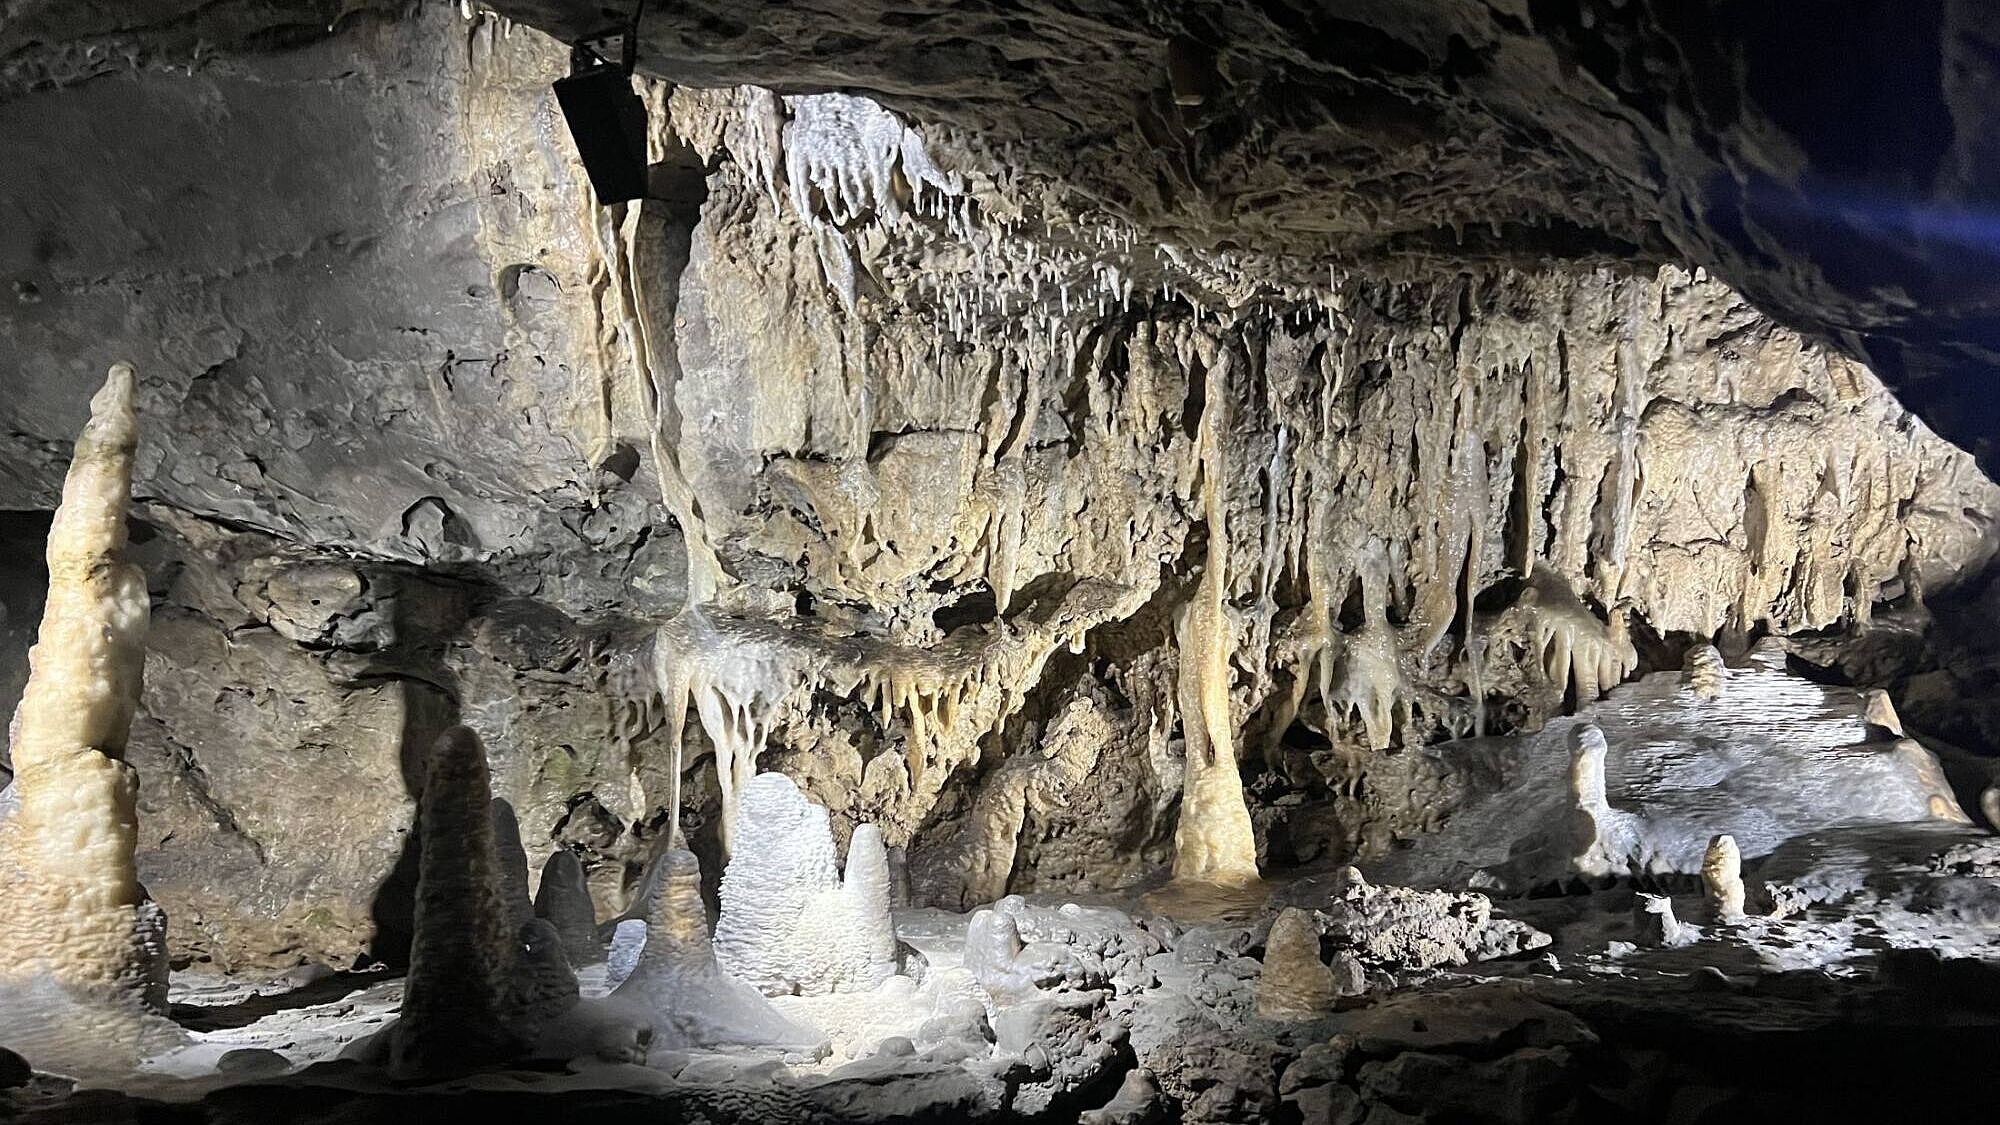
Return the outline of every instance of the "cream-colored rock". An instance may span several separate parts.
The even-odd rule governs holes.
[[[1236,645],[1235,627],[1226,605],[1227,532],[1222,501],[1222,433],[1228,427],[1228,352],[1215,350],[1207,368],[1208,391],[1198,439],[1202,452],[1202,498],[1208,524],[1208,549],[1198,590],[1178,622],[1180,665],[1177,691],[1186,742],[1186,768],[1180,817],[1176,832],[1173,874],[1178,879],[1234,885],[1249,885],[1258,879],[1255,838],[1244,797],[1236,750],[1236,724],[1231,696],[1232,674],[1230,657]]]
[[[1868,727],[1870,738],[1902,738],[1905,732],[1889,694],[1880,688],[1866,690],[1864,720]]]
[[[1713,645],[1699,644],[1690,648],[1684,657],[1683,676],[1691,691],[1701,699],[1715,699],[1721,694],[1727,682],[1728,670],[1720,653]]]
[[[12,1046],[40,1065],[93,1069],[133,1062],[148,1047],[173,1038],[171,1027],[148,1017],[165,1009],[164,919],[139,885],[135,863],[137,776],[122,759],[140,692],[150,602],[142,573],[124,560],[133,460],[138,440],[135,372],[119,363],[91,402],[91,418],[79,437],[47,542],[48,594],[27,685],[10,730],[12,813],[0,820],[0,1045]]]
[[[1716,835],[1710,842],[1703,863],[1701,873],[1711,915],[1718,921],[1730,922],[1743,918],[1745,909],[1745,891],[1741,870],[1741,855],[1733,835]]]
[[[1257,1007],[1260,1017],[1275,1020],[1310,1020],[1331,1011],[1337,994],[1334,974],[1320,956],[1320,928],[1310,911],[1288,906],[1276,917],[1266,941],[1263,968],[1257,992]]]

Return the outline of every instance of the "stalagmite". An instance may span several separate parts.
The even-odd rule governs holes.
[[[1743,918],[1745,908],[1745,891],[1741,871],[1741,855],[1733,835],[1724,834],[1713,837],[1708,846],[1701,873],[1711,915],[1718,921],[1730,922]]]
[[[389,1064],[402,1073],[441,1073],[471,1069],[517,1057],[531,1044],[513,1027],[512,980],[517,960],[518,935],[501,896],[486,754],[476,734],[464,727],[454,727],[439,737],[430,754],[418,815],[420,851],[415,927],[408,980],[398,1022],[389,1029]]]
[[[768,995],[805,994],[866,990],[894,972],[895,945],[889,914],[889,881],[886,854],[879,831],[865,825],[857,828],[844,884],[836,874],[834,846],[825,808],[809,801],[783,773],[767,773],[752,779],[742,797],[742,835],[721,882],[721,909],[714,940],[715,957],[727,971]]]
[[[558,849],[545,861],[534,903],[535,916],[552,924],[569,963],[578,967],[603,962],[606,957],[605,944],[598,939],[595,912],[582,866],[574,854],[566,849]]]
[[[1602,730],[1585,722],[1571,731],[1571,769],[1572,827],[1570,837],[1574,869],[1590,877],[1629,874],[1639,838],[1634,816],[1609,805],[1605,777],[1605,759],[1609,748]]]
[[[494,798],[489,805],[492,824],[495,860],[496,891],[513,927],[517,929],[535,917],[533,902],[529,890],[528,861],[520,830],[518,818],[511,803],[501,798]]]
[[[0,818],[0,1044],[10,1045],[37,1063],[83,1067],[126,1060],[178,1038],[177,1030],[150,1015],[165,1010],[165,917],[140,886],[135,865],[137,776],[122,759],[139,696],[150,605],[143,574],[124,560],[133,462],[138,436],[133,368],[119,363],[90,403],[91,417],[78,439],[47,541],[48,593],[37,641],[29,655],[30,675],[9,732],[13,782],[6,793],[12,813]]]
[[[880,828],[872,824],[857,825],[851,836],[841,890],[842,910],[846,924],[853,927],[851,940],[847,944],[849,962],[842,976],[850,988],[871,988],[895,972],[897,947],[891,915],[891,875],[887,851]]]
[[[1720,653],[1713,645],[1701,644],[1689,649],[1684,659],[1683,675],[1691,690],[1702,699],[1714,699],[1720,696],[1726,683],[1728,671]]]
[[[1320,930],[1310,911],[1288,906],[1276,917],[1268,937],[1257,995],[1257,1012],[1263,1019],[1298,1020],[1315,1018],[1332,1010],[1337,991],[1333,973],[1320,956]]]
[[[647,912],[644,943],[630,972],[612,993],[610,1007],[652,1027],[654,1047],[773,1046],[796,1049],[811,1048],[817,1037],[776,1012],[758,991],[724,971],[717,963],[700,889],[701,877],[698,859],[683,847],[672,847],[655,862],[643,894]]]
[[[1892,701],[1886,691],[1876,688],[1865,692],[1864,721],[1871,739],[1901,739],[1905,733]]]
[[[1174,877],[1227,884],[1251,884],[1258,878],[1256,847],[1235,752],[1235,722],[1232,708],[1230,658],[1235,632],[1226,603],[1227,527],[1222,499],[1224,434],[1228,426],[1228,374],[1231,363],[1227,349],[1217,349],[1208,367],[1206,399],[1198,434],[1202,463],[1201,488],[1208,529],[1207,552],[1199,588],[1178,623],[1180,662],[1177,691],[1186,746],[1186,770],[1173,864]]]

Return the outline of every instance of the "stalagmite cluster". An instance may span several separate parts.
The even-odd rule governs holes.
[[[756,989],[718,964],[700,891],[701,871],[694,855],[682,847],[672,847],[656,863],[644,891],[646,934],[630,974],[616,987],[611,1000],[613,1013],[623,1012],[650,1028],[650,1042],[661,1048],[749,1046],[809,1049],[816,1037],[777,1013]]]
[[[844,879],[838,869],[826,809],[808,800],[788,776],[770,772],[756,776],[745,786],[740,810],[742,830],[721,884],[721,909],[714,940],[716,959],[728,972],[769,995],[816,994],[870,989],[895,971],[895,942],[889,915],[889,870],[881,832],[872,825],[857,826],[851,839]]]

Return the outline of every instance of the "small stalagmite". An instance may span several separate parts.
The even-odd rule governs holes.
[[[1596,877],[1628,873],[1637,841],[1637,825],[1633,815],[1609,805],[1605,773],[1608,744],[1600,727],[1584,722],[1571,730],[1571,799],[1569,845],[1573,868],[1585,876]]]
[[[476,734],[461,725],[443,733],[432,748],[419,805],[419,877],[410,968],[400,1019],[389,1031],[390,1067],[403,1073],[439,1073],[465,1070],[515,1057],[528,1048],[523,1036],[510,1025],[514,1007],[512,981],[518,958],[518,934],[501,896],[486,754]]]
[[[768,1046],[807,1051],[819,1045],[816,1034],[795,1024],[776,1011],[757,990],[727,973],[717,961],[701,892],[701,874],[698,859],[684,847],[672,847],[656,861],[642,893],[646,904],[645,938],[631,972],[615,989],[610,1002],[650,1028],[653,1046],[670,1048],[744,1046]]]
[[[48,596],[36,643],[29,655],[30,674],[9,735],[14,776],[0,827],[0,1037],[35,1055],[20,1036],[73,1028],[94,1038],[101,1055],[144,1052],[150,1040],[148,1014],[165,1010],[165,918],[140,885],[135,861],[137,776],[122,759],[140,692],[150,606],[143,574],[124,560],[133,463],[138,437],[135,372],[119,363],[90,403],[91,417],[78,439],[47,541]],[[45,1010],[52,1002],[89,1004],[106,1018],[72,1017]]]
[[[606,958],[605,944],[598,940],[595,910],[583,868],[575,855],[566,849],[557,849],[544,864],[534,906],[536,917],[551,923],[570,963],[576,967],[604,962]]]
[[[1309,1020],[1331,1011],[1338,992],[1333,973],[1320,956],[1320,929],[1309,910],[1288,906],[1274,921],[1267,942],[1257,999],[1259,1016],[1274,1020]]]
[[[1864,721],[1868,729],[1868,735],[1871,740],[1895,739],[1904,737],[1905,733],[1892,701],[1887,692],[1879,688],[1867,690],[1865,698]]]
[[[1714,700],[1722,694],[1728,675],[1728,670],[1721,654],[1715,646],[1708,644],[1700,644],[1689,649],[1684,658],[1683,678],[1693,693],[1701,699]]]
[[[1743,918],[1745,911],[1745,890],[1741,873],[1741,854],[1733,835],[1723,834],[1711,838],[1703,861],[1702,877],[1711,914],[1717,921],[1730,922]]]

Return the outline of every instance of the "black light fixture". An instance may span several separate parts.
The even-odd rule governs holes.
[[[639,24],[646,0],[639,0],[628,25],[582,38],[572,46],[570,74],[552,85],[599,205],[607,205],[642,198],[647,194],[648,168],[646,157],[647,114],[643,102],[632,88],[631,77],[635,68]]]

